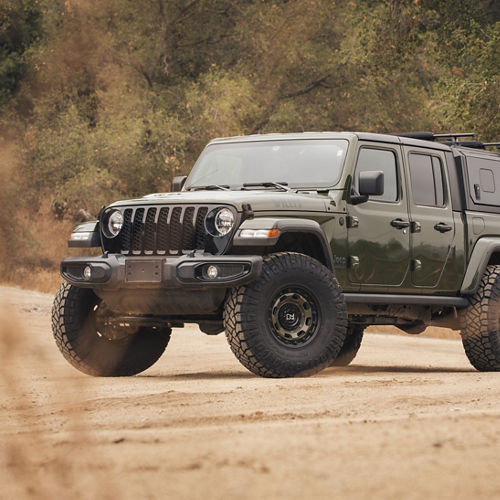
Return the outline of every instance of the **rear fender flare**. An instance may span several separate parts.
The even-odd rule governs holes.
[[[500,238],[484,237],[477,241],[473,249],[461,287],[461,294],[466,295],[471,295],[476,292],[486,268],[490,261],[492,255],[496,253],[500,254]]]

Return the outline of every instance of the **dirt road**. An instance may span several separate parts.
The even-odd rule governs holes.
[[[65,362],[52,341],[49,322],[52,296],[0,287],[0,339],[0,498],[148,498],[191,499],[310,498],[459,499],[500,497],[500,374],[473,372],[458,340],[449,340],[368,334],[353,366],[345,369],[328,369],[311,378],[276,380],[257,378],[241,367],[226,345],[224,336],[206,337],[194,327],[176,331],[164,357],[146,373],[131,378],[95,379],[79,373]]]

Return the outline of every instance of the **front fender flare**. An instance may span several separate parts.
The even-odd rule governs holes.
[[[90,221],[78,225],[73,229],[69,240],[68,241],[68,247],[80,248],[101,247],[101,241],[99,225],[99,221]]]
[[[332,253],[331,248],[319,223],[313,220],[308,219],[292,218],[288,219],[278,218],[263,217],[246,220],[242,223],[238,229],[233,240],[233,246],[239,247],[244,246],[272,246],[276,245],[282,235],[290,232],[314,235],[318,239],[325,257],[327,266],[330,270],[334,270]],[[280,231],[278,236],[270,238],[244,238],[240,237],[241,231],[246,229],[259,230],[270,230],[277,229]]]

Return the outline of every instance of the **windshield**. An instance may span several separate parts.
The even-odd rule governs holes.
[[[319,140],[285,140],[212,144],[205,149],[196,163],[186,182],[186,189],[193,189],[198,187],[215,186],[229,187],[233,189],[241,189],[244,184],[251,185],[273,183],[285,184],[291,188],[313,188],[334,186],[340,179],[349,141],[343,139],[335,140]]]

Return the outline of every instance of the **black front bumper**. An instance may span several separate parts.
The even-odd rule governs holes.
[[[106,254],[98,257],[75,257],[64,259],[61,264],[61,274],[64,279],[71,284],[82,288],[105,289],[162,288],[210,288],[219,287],[228,288],[241,285],[252,281],[260,275],[262,268],[262,256],[215,256],[211,255],[151,256],[130,257],[119,254]],[[217,276],[212,275],[214,271],[211,266],[215,267],[217,271]]]

